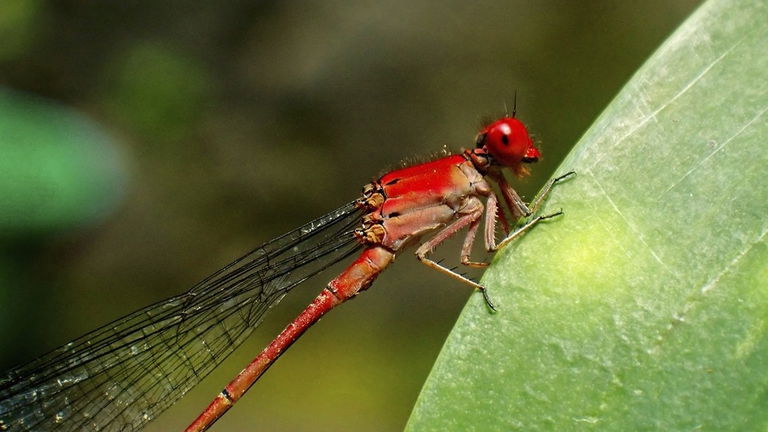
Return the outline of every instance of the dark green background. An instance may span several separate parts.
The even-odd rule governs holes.
[[[160,2],[99,2],[10,0],[0,3],[0,85],[18,90],[3,107],[0,134],[1,173],[0,232],[0,367],[10,367],[134,309],[179,292],[243,252],[355,197],[363,183],[404,161],[419,160],[447,146],[454,150],[470,145],[483,119],[502,114],[518,90],[518,116],[528,124],[545,156],[530,179],[518,184],[523,195],[532,195],[590,123],[649,54],[696,7],[696,1],[610,2],[377,2]],[[428,371],[470,290],[432,273],[404,254],[369,292],[330,315],[281,360],[239,405],[217,425],[220,430],[401,430]],[[324,285],[324,278],[297,289],[233,358],[148,430],[178,430]],[[437,251],[451,260],[459,254],[456,241]]]

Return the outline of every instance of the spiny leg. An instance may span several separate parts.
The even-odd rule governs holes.
[[[551,214],[535,217],[524,224],[506,237],[500,244],[496,245],[493,233],[495,229],[495,221],[490,214],[487,217],[487,223],[491,221],[491,227],[486,226],[486,246],[489,251],[496,251],[524,233],[541,220],[545,220],[562,214],[562,210]],[[537,196],[532,202],[530,206],[525,208],[531,214],[535,214],[538,210],[552,189],[555,184],[575,174],[575,171],[570,171],[547,182]],[[506,183],[502,176],[501,180],[497,180],[503,192],[508,187],[514,195],[517,196],[513,189]],[[493,195],[489,197],[487,205],[490,211],[492,206],[497,206],[497,200]],[[516,208],[510,208],[514,216]],[[518,207],[516,211],[521,211]]]
[[[540,192],[530,204],[526,205],[514,189],[509,185],[504,176],[500,173],[491,174],[491,178],[498,184],[506,204],[512,214],[512,219],[516,220],[522,217],[527,217],[535,213],[541,205],[555,184],[575,174],[575,171],[570,171],[547,182]]]
[[[531,203],[529,207],[532,214],[536,212],[543,202],[544,200],[551,190],[553,186],[563,180],[564,180],[572,175],[575,175],[575,171],[570,171],[549,181],[548,181],[539,193]]]
[[[485,239],[486,249],[490,243],[490,238],[495,238],[495,233],[497,218],[501,222],[504,235],[509,235],[510,231],[510,226],[504,211],[498,205],[498,197],[495,193],[491,192],[488,197],[486,204]]]
[[[489,262],[473,261],[470,258],[471,250],[475,239],[476,233],[480,225],[481,217],[477,217],[474,221],[471,222],[462,247],[460,259],[461,264],[471,267],[478,268],[483,268],[488,266]]]
[[[486,204],[486,214],[484,239],[485,241],[485,247],[488,252],[492,251],[495,246],[495,240],[497,217],[502,223],[502,227],[504,231],[505,237],[510,234],[509,225],[503,210],[498,205],[498,198],[495,193],[491,193],[488,197]]]
[[[481,285],[428,258],[427,255],[431,253],[438,245],[454,234],[468,225],[476,224],[482,214],[482,209],[478,212],[474,212],[460,217],[433,237],[420,245],[415,253],[418,259],[425,265],[478,289],[483,289]],[[469,242],[471,247],[473,235],[468,234]],[[461,249],[463,254],[464,248]]]
[[[498,185],[508,209],[510,210],[513,221],[517,221],[522,217],[528,217],[533,213],[514,189],[508,183],[502,173],[491,173],[490,176]]]
[[[417,249],[415,253],[420,262],[433,269],[480,290],[486,303],[491,310],[496,311],[496,309],[489,297],[484,286],[438,263],[427,257],[439,244],[469,224],[470,228],[462,248],[462,263],[469,262],[468,253],[472,246],[477,228],[483,212],[482,203],[478,201],[479,206],[471,213],[462,216],[445,228],[432,238],[425,242]]]
[[[555,217],[563,214],[562,210],[551,214],[541,216],[537,216],[527,222],[512,233],[508,236],[500,243],[496,245],[494,240],[489,249],[489,251],[496,251],[502,248],[512,241],[516,239],[521,236],[536,224],[541,221]]]

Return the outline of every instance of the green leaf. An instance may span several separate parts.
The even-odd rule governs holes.
[[[96,123],[74,110],[48,101],[4,88],[0,88],[0,238],[5,239],[45,233],[88,223],[101,218],[116,206],[123,194],[122,188],[126,176],[121,157],[111,137]]]
[[[488,313],[479,294],[473,297],[446,343],[424,387],[407,426],[408,431],[579,430],[766,430],[768,423],[768,163],[768,4],[763,1],[715,1],[707,2],[677,30],[641,68],[571,152],[557,173],[574,170],[578,175],[555,188],[542,213],[563,209],[566,215],[541,224],[501,252],[482,280],[501,309],[497,314]]]

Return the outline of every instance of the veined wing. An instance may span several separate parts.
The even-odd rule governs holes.
[[[0,431],[128,431],[137,430],[179,399],[233,352],[259,323],[267,311],[281,300],[289,290],[361,248],[351,232],[360,221],[360,213],[353,202],[264,244],[218,271],[196,285],[186,293],[161,301],[114,321],[48,353],[29,363],[13,369],[0,379]]]

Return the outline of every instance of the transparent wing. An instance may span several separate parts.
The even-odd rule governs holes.
[[[292,288],[360,249],[351,232],[361,217],[353,202],[339,209],[265,244],[233,262],[196,285],[188,292],[151,305],[93,331],[25,365],[13,369],[0,379],[0,430],[19,431],[136,431],[179,399],[235,350],[260,322],[266,312]]]

